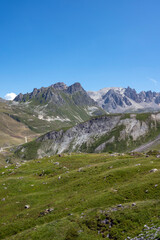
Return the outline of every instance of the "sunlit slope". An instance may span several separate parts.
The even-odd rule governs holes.
[[[108,154],[80,154],[76,155],[57,156],[22,163],[16,166],[12,165],[0,170],[0,194],[1,198],[0,205],[0,239],[26,239],[65,240],[69,239],[76,240],[106,239],[124,239],[128,237],[133,237],[138,235],[144,227],[144,225],[157,227],[160,226],[160,188],[159,184],[160,180],[160,162],[158,158],[154,157],[139,156],[119,155],[112,156]]]
[[[10,118],[10,113],[12,113],[12,111],[9,106],[8,104],[0,102],[0,147],[5,147],[25,143],[25,138],[26,136],[28,141],[34,138],[35,134],[35,133],[30,130],[27,126],[22,123],[15,120],[11,117]]]

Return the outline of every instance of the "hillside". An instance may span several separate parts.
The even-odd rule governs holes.
[[[24,124],[13,119],[10,115],[12,112],[8,103],[4,101],[5,102],[0,102],[0,148],[3,147],[3,148],[5,147],[22,144],[25,143],[26,139],[29,141],[39,135],[36,134],[32,131],[25,125]]]
[[[72,128],[66,129],[62,129],[58,131],[52,131],[40,137],[33,142],[24,145],[18,148],[15,153],[18,157],[26,159],[40,158],[46,156],[50,156],[55,154],[59,154],[67,152],[90,152],[88,153],[97,152],[107,152],[111,151],[116,152],[128,152],[145,143],[156,138],[160,133],[160,113],[151,114],[149,113],[145,113],[141,114],[126,114],[106,115],[93,118],[90,120],[83,123],[78,124]]]
[[[1,198],[0,205],[0,239],[13,240],[41,239],[50,240],[82,240],[115,239],[119,240],[136,237],[140,234],[146,239],[159,239],[160,235],[160,202],[159,198],[160,194],[160,189],[159,185],[160,179],[160,162],[158,158],[152,156],[148,157],[144,155],[131,156],[122,154],[112,156],[113,154],[81,154],[77,155],[66,155],[61,157],[55,156],[48,158],[26,162],[23,161],[14,165],[10,165],[0,169],[0,194]]]

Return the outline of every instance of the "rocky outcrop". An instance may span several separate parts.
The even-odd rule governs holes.
[[[50,86],[57,90],[66,90],[68,88],[66,84],[62,82],[59,82]]]
[[[85,91],[82,87],[80,83],[77,82],[72,85],[68,87],[66,91],[68,92],[66,93],[72,94],[76,92],[82,91],[83,93]]]

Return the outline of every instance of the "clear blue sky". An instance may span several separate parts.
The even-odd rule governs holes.
[[[0,92],[0,97],[4,97],[6,93],[11,92],[20,93],[31,92],[34,87],[48,86],[56,82],[61,81],[69,85],[79,81],[86,90],[96,90],[106,87],[118,86],[127,87],[128,85],[134,88],[138,91],[147,90],[160,91],[160,0],[0,0],[0,81],[1,85]]]

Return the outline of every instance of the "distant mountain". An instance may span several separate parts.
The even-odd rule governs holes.
[[[79,106],[97,106],[97,104],[94,100],[90,98],[86,92],[79,83],[76,83],[68,87],[68,86],[63,83],[59,82],[46,88],[43,87],[39,89],[35,88],[33,91],[33,92],[25,94],[24,95],[20,93],[14,100],[20,102],[35,101],[37,105],[37,103],[41,104],[46,103],[56,104],[59,106],[66,104],[68,104],[67,101],[67,99],[65,99],[64,94],[71,99],[72,99],[73,103]]]
[[[98,103],[99,106],[109,113],[113,113],[134,112],[144,112],[155,111],[160,110],[160,93],[153,92],[151,91],[146,91],[148,92],[143,91],[139,93],[136,92],[136,90],[129,87],[127,88],[119,88],[114,87],[112,88],[104,88],[96,92],[90,91],[88,93],[89,96]]]
[[[31,93],[22,94],[20,93],[14,100],[12,106],[12,110],[13,108],[15,113],[12,117],[24,123],[28,126],[33,130],[37,132],[42,133],[55,129],[72,126],[77,123],[82,122],[88,120],[91,116],[100,115],[104,114],[105,112],[87,93],[82,87],[80,83],[76,83],[70,86],[68,86],[61,82],[57,83],[45,88],[43,87],[39,89],[35,88]]]
[[[6,102],[8,101],[2,98],[0,98],[0,102]]]

